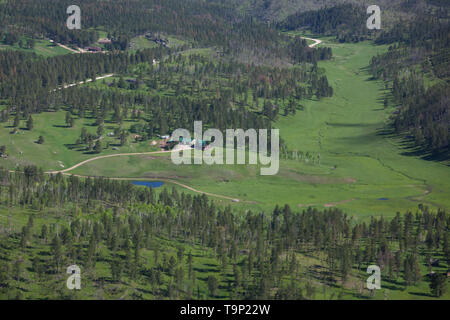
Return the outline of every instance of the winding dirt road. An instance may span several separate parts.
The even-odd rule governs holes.
[[[311,38],[305,37],[301,37],[301,39],[305,39],[310,40],[316,42],[308,46],[311,48],[312,48],[321,43],[322,43],[322,40]]]
[[[89,162],[101,159],[114,157],[125,156],[145,155],[158,154],[166,153],[170,153],[173,151],[152,151],[154,152],[134,153],[127,153],[113,154],[101,156],[99,156],[85,160],[73,166],[63,170],[51,171],[50,171],[44,172],[48,174],[65,173],[71,171]]]
[[[113,154],[109,155],[99,156],[85,160],[69,168],[63,170],[51,171],[44,172],[47,174],[56,174],[61,173],[64,175],[71,175],[82,178],[88,178],[88,176],[68,173],[71,171],[87,163],[101,159],[116,157],[125,156],[130,156],[147,155],[158,154],[171,153],[175,151],[152,151],[154,152],[134,153],[129,153]],[[214,197],[232,201],[233,202],[240,202],[239,199],[207,192],[202,191],[194,188],[187,185],[171,179],[161,178],[124,178],[104,177],[112,180],[121,180],[150,181],[156,181],[154,180],[175,184],[182,187],[194,192]]]

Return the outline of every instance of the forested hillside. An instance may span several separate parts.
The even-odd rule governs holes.
[[[34,113],[67,111],[66,124],[68,128],[73,127],[73,119],[95,118],[99,136],[84,137],[72,143],[76,146],[86,145],[87,151],[92,151],[94,140],[102,135],[104,122],[115,123],[121,128],[124,121],[130,119],[137,123],[128,130],[119,129],[115,135],[123,145],[124,138],[131,133],[139,134],[142,141],[153,138],[157,135],[165,135],[180,127],[192,128],[194,120],[202,120],[205,124],[222,129],[232,125],[244,128],[269,128],[280,112],[286,116],[301,108],[299,101],[315,96],[319,98],[332,96],[333,91],[322,71],[317,68],[316,61],[331,56],[331,50],[314,50],[306,47],[305,42],[295,41],[291,46],[292,58],[302,63],[292,68],[278,68],[241,64],[234,60],[217,61],[194,54],[188,58],[165,48],[148,49],[132,54],[118,52],[102,55],[67,55],[44,59],[39,59],[34,56],[10,51],[0,51],[0,65],[4,66],[0,76],[2,83],[0,87],[1,98],[8,102],[1,112],[0,122],[7,123],[12,121],[15,133],[19,128],[20,120],[32,121]],[[100,87],[74,87],[60,90],[64,85],[112,73],[117,74],[119,78]],[[125,81],[124,77],[137,76],[138,80]],[[156,66],[152,63],[155,59],[161,62]],[[169,93],[161,96],[162,91]]]
[[[163,33],[180,36],[187,39],[195,46],[217,46],[223,51],[237,55],[241,54],[251,57],[255,62],[268,56],[284,57],[289,58],[283,44],[285,39],[281,38],[275,29],[246,15],[234,15],[232,10],[221,4],[207,3],[195,0],[189,1],[184,1],[183,10],[179,10],[179,2],[175,0],[165,1],[157,0],[145,1],[135,0],[102,2],[100,6],[96,0],[84,0],[79,3],[83,19],[83,25],[81,30],[68,30],[65,25],[67,15],[64,10],[73,3],[67,0],[59,1],[57,6],[52,0],[9,0],[4,3],[0,3],[0,39],[9,44],[19,41],[21,34],[36,37],[47,37],[61,43],[77,45],[83,47],[95,42],[99,36],[96,28],[100,27],[106,30],[113,43],[107,46],[111,49],[124,50],[128,48],[131,37],[146,33]]]
[[[448,165],[450,142],[450,25],[448,0],[379,0],[382,11],[382,30],[367,30],[367,0],[225,0],[80,0],[82,30],[68,30],[66,8],[74,3],[69,0],[0,0],[0,299],[275,299],[280,300],[327,299],[449,299],[450,231]],[[193,131],[194,121],[202,121],[204,129],[280,129],[279,171],[271,177],[258,174],[265,164],[175,165],[171,159],[175,145],[191,156],[192,141],[178,141],[170,136],[178,127]],[[67,290],[67,266],[75,264],[82,269],[83,290]],[[377,264],[382,272],[382,291],[366,288],[367,267]],[[204,153],[217,151],[200,138]],[[243,161],[252,155],[246,148]]]
[[[381,78],[389,83],[392,93],[392,101],[399,106],[393,117],[393,127],[397,133],[406,133],[412,136],[413,142],[422,152],[430,152],[432,158],[447,159],[449,155],[450,123],[450,109],[449,98],[450,88],[448,72],[450,68],[449,62],[450,30],[448,11],[441,10],[439,16],[421,16],[409,22],[400,22],[392,29],[381,33],[375,42],[393,44],[388,53],[373,58],[371,64],[372,72],[375,78]],[[389,104],[389,98],[386,99],[385,105]]]
[[[0,207],[19,207],[26,212],[32,208],[34,213],[23,215],[20,220],[11,217],[1,226],[0,251],[0,298],[17,299],[27,298],[76,299],[84,298],[181,299],[223,298],[244,299],[311,299],[320,293],[327,297],[343,297],[350,289],[355,298],[364,298],[373,294],[354,281],[364,275],[368,265],[374,262],[381,267],[388,282],[394,284],[402,278],[406,287],[415,285],[424,280],[423,264],[431,270],[435,256],[450,263],[449,215],[444,211],[432,212],[422,205],[417,213],[398,214],[393,220],[371,219],[370,223],[356,223],[338,209],[319,211],[310,208],[299,212],[287,206],[275,207],[271,215],[260,212],[249,212],[241,216],[232,212],[230,208],[219,208],[204,196],[193,196],[165,189],[157,195],[151,189],[134,187],[128,182],[111,181],[103,178],[82,180],[73,176],[68,178],[58,175],[46,176],[35,167],[26,167],[12,174],[0,167]],[[83,270],[83,282],[87,287],[79,292],[65,290],[65,282],[59,280],[61,272],[75,261]],[[316,285],[317,281],[342,288],[338,295],[333,291],[322,293]],[[436,273],[432,295],[442,296],[442,277]],[[37,283],[40,290],[31,290]]]
[[[369,0],[323,0],[319,1],[315,0],[227,0],[223,1],[213,0],[208,1],[215,3],[224,3],[229,5],[230,9],[233,9],[237,12],[251,15],[264,21],[279,22],[296,13],[302,13],[310,11],[318,11],[319,9],[330,8],[345,4],[361,5],[366,6],[376,4]],[[434,1],[430,0],[379,0],[375,3],[385,9],[400,9],[404,8],[408,11],[420,11],[423,6],[433,4],[444,4],[441,0]]]
[[[301,12],[297,14],[289,16],[286,20],[279,24],[279,28],[287,30],[295,30],[301,28],[307,29],[317,34],[330,35],[334,35],[341,41],[351,41],[355,42],[365,40],[369,35],[374,33],[367,29],[365,22],[367,16],[365,11],[366,7],[349,4],[341,5],[316,11]]]

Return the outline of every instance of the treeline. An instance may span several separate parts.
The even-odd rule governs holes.
[[[180,55],[173,55],[160,62],[158,66],[150,67],[146,70],[139,73],[141,82],[146,84],[148,90],[164,91],[169,90],[174,92],[175,96],[183,96],[187,98],[218,97],[227,100],[234,105],[248,107],[252,110],[258,110],[263,109],[263,114],[271,120],[275,120],[278,112],[284,105],[284,114],[295,113],[296,102],[306,98],[312,98],[313,94],[318,98],[331,96],[333,92],[323,71],[315,65],[305,64],[299,64],[289,68],[279,68],[264,66],[258,66],[240,63],[234,60],[217,60],[199,55],[184,56]],[[139,86],[132,84],[128,86],[124,81],[112,85],[121,88],[126,87],[136,90]],[[272,108],[272,113],[268,108]]]
[[[157,134],[164,135],[169,134],[177,128],[193,129],[193,121],[202,121],[206,125],[220,129],[232,127],[241,128],[271,128],[270,120],[244,108],[231,109],[229,101],[225,98],[195,99],[190,99],[186,97],[160,96],[154,96],[143,93],[124,93],[84,88],[73,88],[62,91],[61,98],[62,104],[68,107],[72,116],[76,116],[80,118],[96,118],[95,126],[101,125],[105,122],[122,124],[124,120],[130,119],[136,122],[133,132],[141,134],[143,139],[153,137]]]
[[[449,112],[450,98],[450,85],[440,84],[431,87],[426,90],[423,87],[423,83],[407,78],[400,80],[396,78],[393,85],[393,94],[397,102],[402,103],[394,118],[393,125],[397,133],[409,132],[413,137],[415,145],[433,153],[433,155],[440,155],[449,156],[450,138],[450,116]],[[408,95],[406,93],[414,87],[419,89]]]
[[[399,107],[394,113],[392,123],[396,133],[407,134],[412,138],[413,144],[423,152],[430,153],[433,158],[448,159],[450,134],[449,97],[450,87],[448,83],[450,36],[450,26],[449,21],[428,16],[421,16],[411,21],[400,23],[390,30],[382,32],[376,41],[378,43],[387,43],[398,42],[396,45],[391,45],[387,53],[373,57],[371,63],[371,69],[374,77],[383,79],[391,89],[393,101]],[[424,76],[436,80],[431,85],[425,86]],[[389,99],[385,98],[385,105],[389,105]]]
[[[333,91],[324,73],[314,64],[298,64],[290,68],[277,68],[244,64],[228,59],[213,59],[196,55],[184,56],[164,48],[141,50],[134,54],[116,52],[104,54],[68,55],[39,60],[35,55],[6,51],[0,52],[1,80],[0,97],[9,103],[0,115],[0,122],[7,122],[13,117],[16,124],[22,119],[29,119],[31,114],[64,109],[70,113],[66,122],[67,127],[73,126],[75,118],[96,118],[95,126],[102,126],[106,121],[121,124],[128,118],[136,122],[131,133],[139,134],[142,140],[151,139],[156,134],[165,135],[177,128],[191,128],[195,120],[202,120],[206,125],[216,128],[269,128],[280,112],[285,116],[297,112],[300,100],[315,96],[319,98],[332,96]],[[123,75],[116,81],[110,82],[106,88],[72,87],[58,90],[66,84],[78,82],[108,73],[117,73]],[[116,136],[124,143],[128,132],[117,132]],[[136,73],[137,77],[125,82],[123,76]],[[160,92],[174,92],[162,96]],[[154,66],[153,59],[159,60],[158,64]],[[148,90],[141,90],[144,83]],[[80,144],[85,143],[87,139],[81,139]]]
[[[286,30],[296,30],[301,28],[309,30],[317,34],[326,35],[333,35],[342,42],[359,42],[367,39],[371,36],[371,31],[367,29],[366,24],[367,17],[366,8],[360,5],[350,4],[343,4],[329,8],[325,8],[314,11],[299,12],[289,16],[283,21],[277,24],[279,29]]]
[[[280,36],[275,28],[244,15],[239,15],[225,5],[197,0],[184,1],[182,11],[178,0],[153,0],[149,1],[135,0],[102,2],[100,6],[96,0],[84,0],[79,3],[82,14],[82,30],[68,30],[65,24],[68,16],[65,9],[72,4],[69,0],[59,1],[57,6],[52,0],[9,0],[4,3],[0,3],[0,31],[9,36],[16,37],[26,34],[35,37],[47,37],[62,43],[77,45],[82,47],[94,42],[98,39],[98,34],[94,29],[98,27],[106,30],[113,43],[106,48],[123,50],[127,49],[130,39],[135,36],[149,32],[154,33],[162,32],[166,34],[181,36],[192,42],[194,46],[217,46],[225,53],[266,63],[279,59],[291,59],[286,53],[284,41]]]
[[[391,28],[386,30],[382,30],[375,41],[378,44],[389,44],[399,42],[411,48],[423,47],[426,51],[436,51],[443,48],[448,48],[450,44],[450,39],[449,35],[450,31],[450,24],[448,17],[444,19],[429,15],[424,14],[407,21],[401,20]]]
[[[288,50],[293,61],[297,62],[304,62],[304,61],[308,62],[315,63],[321,60],[328,60],[332,58],[332,49],[328,47],[319,47],[313,50],[308,47],[306,40],[296,37],[292,43],[288,46]]]
[[[95,178],[81,179],[74,176],[66,178],[61,175],[46,175],[35,167],[26,167],[12,174],[4,169],[0,170],[0,204],[12,208],[31,208],[34,212],[26,223],[16,224],[13,219],[2,225],[0,253],[0,294],[5,298],[21,298],[25,295],[55,298],[74,298],[73,294],[64,289],[65,281],[55,281],[68,265],[76,264],[83,269],[83,282],[89,283],[113,297],[119,287],[128,287],[131,280],[135,284],[131,298],[138,299],[149,293],[154,298],[184,299],[228,297],[238,299],[313,299],[317,290],[316,282],[322,283],[332,297],[339,298],[331,288],[337,286],[342,288],[360,278],[368,265],[375,264],[381,267],[384,281],[400,282],[407,287],[426,280],[421,267],[426,266],[431,278],[430,287],[433,295],[440,296],[445,292],[446,278],[439,272],[431,273],[438,263],[442,267],[450,264],[450,216],[444,211],[432,212],[421,204],[415,214],[408,212],[389,221],[382,218],[373,218],[367,223],[356,222],[340,210],[334,208],[322,211],[310,208],[296,213],[288,206],[276,207],[271,214],[233,212],[230,207],[221,208],[204,196],[193,196],[164,189],[157,197],[152,189],[135,187],[129,182]],[[300,259],[303,254],[320,260],[320,269],[309,270]],[[198,263],[206,257],[214,260],[214,268],[208,271],[207,278]],[[352,288],[356,297],[366,297],[371,294],[363,290],[364,280]],[[48,218],[56,214],[65,216],[68,222],[48,223]],[[100,265],[104,268],[100,277],[95,271]],[[201,254],[192,254],[193,247],[201,249]],[[95,297],[85,292],[85,299]],[[31,288],[27,284],[32,280],[35,285]]]
[[[170,49],[160,48],[146,49],[133,54],[117,52],[99,55],[93,54],[63,55],[44,59],[35,57],[36,55],[7,50],[0,51],[0,98],[9,101],[9,111],[25,113],[34,113],[48,110],[52,103],[51,99],[55,90],[65,85],[93,78],[104,74],[125,72],[129,66],[143,62],[152,63],[153,59],[160,59],[165,52],[170,52]]]

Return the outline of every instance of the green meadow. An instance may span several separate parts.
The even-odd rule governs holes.
[[[65,111],[50,112],[33,115],[34,127],[32,131],[25,130],[26,121],[22,120],[17,133],[13,134],[12,120],[8,123],[4,123],[0,125],[0,137],[1,145],[6,145],[8,154],[8,159],[0,159],[0,164],[12,168],[21,165],[34,164],[46,170],[60,170],[74,165],[79,162],[97,156],[85,151],[83,146],[78,146],[74,144],[80,136],[81,131],[84,126],[89,133],[95,134],[97,127],[93,125],[96,119],[76,119],[73,128],[67,128],[65,122]],[[108,137],[107,134],[113,131],[117,124],[104,123],[104,137],[102,140],[104,147],[109,141],[110,147],[103,150],[102,155],[118,153],[128,153],[154,151],[158,150],[151,146],[150,142],[130,143],[123,146],[117,146],[121,142],[115,137]],[[36,142],[41,134],[45,140],[44,144],[37,144]],[[129,121],[124,121],[123,128],[129,128],[133,122]],[[128,140],[132,141],[131,136]]]
[[[0,44],[0,50],[15,50],[32,53],[33,52],[41,56],[46,57],[51,57],[59,55],[68,54],[72,52],[59,46],[54,44],[47,40],[35,39],[35,46],[33,49],[21,48],[16,44],[12,46]],[[21,39],[25,42],[27,38],[26,36]]]
[[[274,176],[260,176],[260,167],[249,165],[173,165],[168,155],[126,156],[95,160],[75,169],[72,173],[82,175],[148,179],[171,179],[199,190],[238,199],[240,203],[232,203],[236,208],[271,211],[276,204],[288,204],[296,210],[310,206],[319,208],[338,207],[357,218],[366,219],[372,215],[392,217],[398,211],[415,210],[420,203],[436,208],[449,208],[450,175],[447,163],[427,161],[407,154],[409,150],[401,138],[390,135],[388,129],[388,120],[395,106],[383,107],[384,96],[388,93],[381,82],[372,80],[366,68],[372,56],[388,49],[383,46],[375,46],[367,42],[355,44],[339,44],[329,38],[322,38],[324,45],[332,47],[334,55],[333,60],[320,62],[318,66],[324,69],[334,90],[334,97],[302,101],[303,109],[294,115],[280,116],[275,124],[289,149],[320,154],[320,164],[295,160],[281,160],[279,173]],[[64,123],[65,111],[34,115],[35,128],[31,131],[23,129],[12,135],[11,122],[0,126],[0,141],[7,146],[9,158],[0,160],[1,164],[13,168],[18,165],[34,163],[46,170],[61,170],[98,155],[87,152],[74,144],[84,126],[92,133],[96,132],[95,119],[76,119],[74,128],[66,128]],[[118,147],[118,138],[106,136],[118,125],[106,122],[103,144],[109,143],[110,147],[104,150],[101,155],[121,153],[158,151],[148,142],[134,142],[131,137],[126,145]],[[45,137],[45,143],[41,145],[34,143],[41,134]],[[89,86],[106,87],[100,80]],[[123,127],[128,128],[133,122],[124,120]],[[23,119],[20,127],[26,127]]]
[[[448,164],[428,161],[409,155],[408,145],[401,138],[389,134],[388,121],[395,106],[383,107],[383,100],[388,91],[381,82],[372,80],[366,68],[372,56],[388,48],[366,42],[355,44],[339,44],[328,38],[322,38],[324,45],[333,47],[334,59],[320,62],[319,67],[323,68],[335,92],[332,98],[302,101],[303,110],[298,110],[295,115],[280,116],[275,124],[289,149],[320,154],[320,163],[281,159],[279,173],[273,176],[260,176],[260,165],[173,165],[169,154],[154,154],[112,157],[92,161],[69,172],[84,176],[104,176],[123,179],[164,181],[166,186],[190,194],[198,194],[170,181],[175,181],[201,191],[238,199],[239,203],[212,196],[219,205],[230,205],[242,213],[246,210],[271,212],[276,204],[288,204],[296,211],[312,206],[321,209],[335,207],[345,210],[356,220],[368,221],[371,216],[393,217],[397,211],[415,210],[420,203],[433,208],[450,208],[450,178]],[[84,126],[92,134],[96,133],[95,118],[76,119],[72,129],[65,126],[65,111],[33,115],[34,127],[31,131],[26,130],[25,120],[21,121],[18,132],[13,134],[12,119],[0,125],[0,145],[7,145],[8,159],[0,159],[0,165],[14,169],[17,165],[34,164],[46,170],[63,170],[93,157],[121,153],[135,153],[160,151],[149,142],[135,142],[130,136],[125,146],[120,146],[117,137],[107,135],[119,125],[105,121],[102,145],[110,144],[100,155],[86,152],[83,147],[74,144]],[[81,299],[88,297],[119,299],[138,298],[151,299],[155,297],[147,284],[127,277],[118,285],[109,281],[111,256],[106,246],[102,245],[98,248],[98,261],[94,268],[83,275],[88,280],[83,282],[83,291],[67,297]],[[207,298],[207,279],[209,275],[217,275],[219,282],[218,299],[230,298],[226,292],[233,278],[232,266],[228,265],[222,270],[214,252],[201,246],[158,236],[154,242],[167,257],[175,256],[180,245],[185,248],[183,259],[191,251],[194,257],[193,268],[197,276],[196,290],[201,298]],[[323,269],[324,262],[320,254],[299,254],[295,256],[300,266],[299,272],[316,288],[315,299],[359,299],[357,292],[368,275],[362,270],[353,274],[342,289],[323,284],[317,276]],[[29,208],[0,208],[0,221],[3,226],[13,225],[17,233],[27,222],[29,215],[38,214],[35,229],[39,230],[42,224],[61,226],[68,225],[73,218],[99,219],[100,215],[85,213],[69,204],[65,207],[38,212]],[[376,299],[431,299],[427,280],[405,289],[402,281],[382,279],[382,289],[376,292]],[[65,272],[60,278],[27,279],[20,284],[26,298],[51,297],[57,293],[64,292]],[[21,252],[15,252],[11,259],[23,258],[29,262],[36,256],[48,256],[48,244],[40,243]],[[143,267],[150,269],[156,265],[153,247],[142,252]],[[212,49],[194,49],[184,54],[199,53],[209,54]],[[88,85],[108,89],[102,80]],[[122,127],[126,129],[136,122],[125,119]],[[40,135],[44,136],[44,144],[35,143]],[[426,273],[427,267],[421,263],[422,274]],[[449,290],[441,299],[450,299]],[[433,270],[444,272],[443,266]],[[166,284],[170,277],[163,275]],[[98,211],[109,210],[99,206]]]
[[[380,82],[372,80],[366,68],[371,57],[387,49],[382,46],[375,46],[367,42],[355,44],[339,44],[328,38],[323,38],[324,45],[333,47],[334,57],[331,61],[320,62],[319,66],[325,69],[328,78],[334,89],[334,97],[320,100],[302,101],[303,110],[287,117],[280,115],[276,125],[290,150],[315,152],[321,156],[321,165],[292,160],[281,160],[279,173],[275,176],[260,176],[258,167],[238,165],[214,165],[210,166],[186,165],[174,166],[167,155],[149,158],[145,156],[135,156],[104,159],[92,162],[76,169],[74,173],[85,175],[104,175],[114,177],[147,178],[171,178],[203,191],[229,196],[243,200],[237,206],[270,211],[277,204],[288,204],[295,208],[314,206],[320,208],[336,206],[345,210],[356,217],[366,218],[370,216],[393,216],[398,211],[414,210],[420,202],[433,208],[449,208],[450,173],[447,164],[429,161],[408,155],[407,145],[400,138],[389,135],[387,128],[389,117],[395,106],[383,107],[383,98],[388,92]]]

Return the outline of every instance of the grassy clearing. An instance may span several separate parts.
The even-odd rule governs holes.
[[[154,42],[150,41],[143,36],[139,36],[134,38],[131,40],[131,49],[133,50],[137,50],[149,48],[154,48],[159,46]]]
[[[12,169],[18,165],[33,164],[40,166],[45,170],[60,170],[71,166],[79,162],[95,156],[95,155],[88,153],[80,146],[73,145],[80,136],[82,127],[86,127],[88,132],[95,134],[97,127],[92,125],[96,119],[76,119],[74,127],[68,129],[65,124],[65,111],[60,111],[56,112],[33,115],[34,127],[32,131],[25,130],[25,120],[21,121],[19,132],[15,134],[11,134],[12,130],[11,123],[2,123],[0,126],[0,137],[1,145],[6,145],[8,154],[8,159],[0,159],[0,165],[7,166]],[[127,144],[123,146],[118,146],[119,140],[114,137],[108,137],[107,134],[114,131],[118,124],[105,123],[102,144],[105,146],[107,142],[110,142],[110,147],[102,152],[102,154],[141,152],[153,151],[158,150],[151,146],[149,141],[145,142],[135,143],[130,136]],[[35,142],[41,134],[45,138],[45,143],[40,145]],[[134,122],[128,121],[124,121],[123,128],[129,128]],[[118,150],[112,150],[115,146]],[[63,163],[64,167],[59,164]]]
[[[144,35],[140,35],[131,39],[131,51],[135,51],[143,49],[160,47],[158,46],[161,46],[153,41],[148,40]],[[168,43],[167,46],[171,48],[175,48],[188,44],[188,42],[184,40],[177,37],[171,36],[167,36]]]
[[[385,124],[393,108],[383,109],[382,97],[385,93],[381,83],[371,80],[365,68],[373,55],[386,49],[369,43],[347,44],[334,43],[330,38],[324,38],[325,44],[332,47],[335,55],[334,60],[321,62],[319,66],[325,68],[328,78],[335,90],[335,96],[320,101],[314,100],[302,102],[305,108],[294,116],[280,117],[276,124],[290,149],[312,151],[321,154],[321,166],[294,161],[281,161],[279,175],[272,177],[260,177],[258,168],[250,166],[173,166],[167,157],[144,161],[138,157],[107,159],[78,168],[75,172],[82,174],[102,173],[108,176],[139,177],[173,177],[196,188],[241,199],[248,202],[242,207],[271,210],[276,203],[288,203],[294,208],[312,206],[323,207],[336,206],[346,210],[356,217],[364,219],[371,215],[392,216],[398,211],[414,210],[421,202],[433,207],[450,208],[448,196],[450,176],[448,168],[445,164],[425,161],[415,157],[403,155],[405,151],[399,139],[384,134]],[[120,174],[115,168],[121,167]]]
[[[71,53],[70,51],[63,48],[52,43],[47,40],[43,40],[35,39],[35,48],[31,49],[20,48],[17,44],[13,46],[5,45],[0,44],[0,49],[6,50],[9,49],[16,50],[24,52],[33,52],[41,56],[45,57],[49,57]],[[22,40],[25,42],[27,38],[23,36]]]
[[[302,101],[303,110],[287,117],[281,115],[276,123],[281,135],[291,150],[308,151],[321,155],[320,165],[291,160],[281,160],[279,173],[275,176],[261,176],[257,166],[206,166],[174,166],[168,156],[131,156],[110,158],[91,162],[75,170],[76,174],[131,178],[174,179],[197,189],[240,199],[240,203],[232,204],[238,208],[271,211],[276,204],[287,204],[297,209],[313,206],[320,208],[335,206],[344,209],[357,219],[366,219],[372,215],[393,216],[398,211],[414,210],[420,202],[432,207],[449,208],[450,173],[447,165],[441,163],[425,161],[416,157],[406,155],[407,151],[399,138],[386,134],[386,123],[394,107],[383,108],[383,98],[386,93],[381,82],[371,80],[366,68],[371,57],[387,48],[374,45],[367,42],[355,44],[339,44],[328,38],[322,38],[324,45],[332,46],[335,57],[330,61],[319,62],[319,67],[324,68],[335,93],[332,98]],[[77,139],[84,124],[90,132],[95,132],[94,119],[77,120],[74,128],[64,128],[64,112],[35,115],[35,129],[30,132],[23,130],[18,134],[10,135],[8,125],[0,127],[0,140],[6,143],[10,157],[0,162],[13,167],[18,163],[34,163],[48,170],[61,170],[60,160],[66,168],[94,156],[67,147]],[[101,154],[153,151],[148,142],[130,143],[116,151],[111,148]],[[43,146],[33,143],[41,133],[47,141]],[[106,124],[105,133],[112,131],[116,124]],[[107,87],[101,81],[90,85]],[[106,138],[113,143],[117,143],[115,138]],[[125,120],[124,127],[133,124]]]

